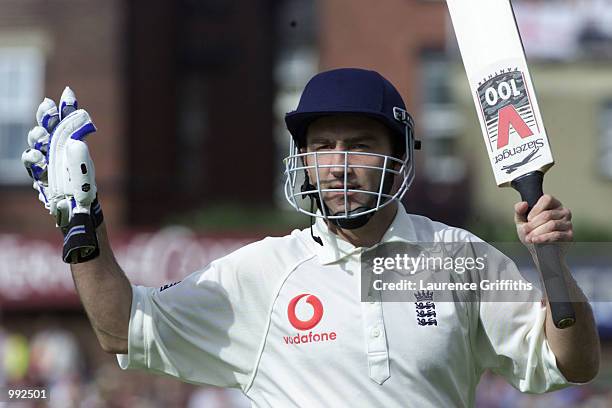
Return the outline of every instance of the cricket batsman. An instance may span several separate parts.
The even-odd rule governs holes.
[[[314,218],[312,227],[281,237],[267,237],[214,261],[175,284],[157,288],[132,285],[116,261],[110,246],[97,194],[94,168],[85,140],[96,130],[88,113],[78,107],[74,93],[67,87],[58,105],[46,98],[36,114],[38,125],[28,135],[29,148],[22,157],[41,200],[65,235],[63,257],[69,264],[80,297],[103,351],[115,354],[122,369],[138,369],[171,376],[190,383],[239,388],[258,407],[322,406],[405,407],[473,407],[477,383],[486,368],[500,375],[522,392],[541,393],[591,381],[598,372],[600,357],[599,339],[590,305],[564,264],[563,274],[575,308],[576,324],[560,330],[552,323],[545,293],[533,302],[440,301],[435,291],[415,290],[408,302],[384,302],[388,292],[373,291],[363,298],[363,274],[369,273],[363,262],[368,252],[392,243],[418,248],[423,243],[445,243],[451,239],[484,245],[488,254],[486,276],[491,281],[513,280],[520,274],[510,259],[469,232],[406,212],[400,201],[414,179],[415,147],[413,121],[397,89],[377,72],[350,67],[318,73],[306,84],[297,108],[284,117],[290,136],[290,152],[285,161],[285,194],[292,207]],[[538,243],[566,243],[572,240],[571,212],[555,198],[545,194],[527,215],[527,202],[516,203],[514,213],[518,237],[528,247]]]

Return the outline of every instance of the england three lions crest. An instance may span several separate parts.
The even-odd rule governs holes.
[[[416,299],[415,306],[416,318],[418,326],[428,326],[432,325],[437,326],[437,322],[435,308],[435,304],[433,300],[434,295],[432,291],[426,291],[422,290],[414,293]]]

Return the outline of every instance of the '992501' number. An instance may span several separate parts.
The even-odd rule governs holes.
[[[7,389],[6,391],[9,400],[42,399],[47,399],[47,389]]]

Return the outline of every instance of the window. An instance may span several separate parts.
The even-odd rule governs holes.
[[[309,79],[319,71],[319,53],[316,36],[317,30],[317,16],[316,3],[312,0],[284,0],[279,3],[279,11],[277,17],[277,36],[278,46],[274,70],[276,93],[274,102],[276,158],[278,179],[276,184],[275,200],[277,207],[286,209],[290,208],[285,198],[284,183],[284,169],[283,159],[288,155],[290,135],[285,126],[284,117],[286,113],[296,109],[303,89]],[[296,30],[296,20],[298,25],[299,29]]]
[[[455,107],[450,82],[451,76],[448,57],[442,50],[424,50],[421,54],[422,99],[423,103],[420,125],[426,145],[423,151],[425,158],[424,174],[428,181],[435,183],[446,184],[459,183],[464,179],[466,171],[465,163],[458,153],[459,147],[458,139],[461,123],[461,118]]]
[[[21,161],[21,155],[27,146],[27,134],[29,130],[35,123],[35,115],[36,109],[42,98],[44,67],[44,60],[42,51],[35,47],[12,47],[0,47],[0,184],[27,184],[29,179]]]
[[[601,174],[608,179],[612,179],[612,99],[603,102],[601,107],[599,120],[600,130],[600,146],[599,165]]]

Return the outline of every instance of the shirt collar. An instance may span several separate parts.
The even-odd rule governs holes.
[[[370,248],[357,247],[334,234],[330,232],[324,219],[318,216],[313,227],[315,236],[319,236],[324,244],[322,246],[312,240],[312,243],[315,247],[315,251],[322,264],[329,264],[337,262],[354,255],[360,255],[363,250]],[[416,235],[413,224],[403,205],[399,202],[395,217],[379,243],[372,247],[375,247],[383,243],[394,242],[416,242]]]

